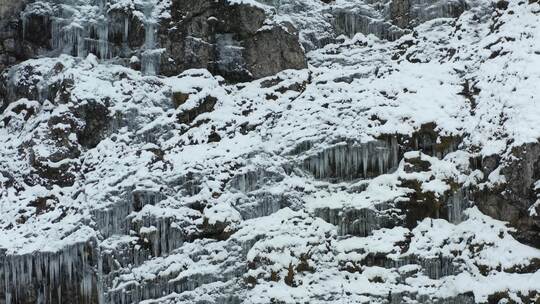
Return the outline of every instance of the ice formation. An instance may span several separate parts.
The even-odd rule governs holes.
[[[87,0],[85,1],[39,1],[29,4],[21,14],[22,30],[23,37],[27,36],[29,32],[38,32],[41,27],[50,28],[50,44],[53,54],[67,54],[79,57],[85,57],[89,54],[93,54],[104,60],[109,60],[121,57],[127,57],[137,53],[142,59],[142,72],[152,76],[158,73],[161,50],[157,40],[157,25],[160,19],[167,16],[163,13],[170,3],[166,1],[147,0],[143,1],[121,1]]]

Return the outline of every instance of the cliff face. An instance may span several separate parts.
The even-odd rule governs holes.
[[[19,55],[17,50],[18,48],[16,44],[18,36],[18,15],[24,6],[24,1],[1,0],[0,3],[0,69],[4,70],[7,66],[15,64],[18,60]]]
[[[0,49],[6,64],[42,55],[49,56],[64,54],[83,57],[91,53],[102,59],[106,59],[138,69],[149,75],[162,74],[171,76],[191,68],[205,68],[232,81],[247,80],[268,76],[288,68],[302,69],[306,67],[306,60],[293,26],[267,21],[267,14],[262,8],[241,4],[230,5],[225,1],[82,1],[34,1],[26,5],[18,0],[5,3],[2,12],[6,19],[2,24],[5,34],[4,49]]]
[[[446,1],[433,0],[329,1],[307,0],[130,0],[0,1],[0,304],[44,303],[537,303],[540,299],[540,206],[538,202],[540,145],[538,83],[540,76],[540,4],[536,1],[513,2],[480,0]]]
[[[462,1],[383,1],[363,4],[347,3],[340,5],[318,2],[260,1],[268,6],[237,3],[230,4],[226,1],[184,1],[162,0],[128,1],[30,1],[28,5],[23,1],[13,1],[3,0],[1,25],[3,47],[0,51],[3,66],[38,56],[55,56],[62,53],[82,57],[90,54],[141,70],[146,74],[160,74],[171,76],[190,68],[204,68],[231,81],[243,81],[268,76],[288,68],[300,69],[306,67],[306,60],[295,26],[301,28],[300,41],[307,50],[323,46],[342,34],[352,37],[357,33],[372,34],[382,38],[393,40],[408,32],[413,27],[428,20],[443,17],[458,17],[467,7],[467,3]],[[309,13],[311,18],[305,18],[305,12]]]

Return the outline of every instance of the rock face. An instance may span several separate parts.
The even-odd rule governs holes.
[[[540,259],[540,168],[540,132],[537,84],[540,80],[540,3],[523,1],[361,0],[320,1],[316,0],[80,0],[19,2],[0,0],[1,25],[0,120],[0,304],[121,303],[173,304],[338,303],[412,304],[539,303]]]
[[[246,47],[245,54],[247,69],[254,78],[260,78],[266,76],[272,75],[279,71],[289,68],[294,68],[296,69],[305,68],[307,63],[300,45],[297,41],[294,33],[288,31],[294,31],[293,27],[276,26],[271,29],[264,29],[246,41]]]
[[[468,7],[467,1],[458,0],[446,1],[430,1],[408,0],[392,0],[390,3],[390,18],[393,24],[401,28],[411,28],[426,21],[442,17],[450,17],[455,18],[462,14]]]
[[[468,7],[467,1],[457,0],[446,1],[440,0],[398,0],[364,1],[359,2],[349,1],[340,3],[335,1],[310,2],[295,0],[266,0],[261,2],[273,6],[279,15],[291,20],[300,31],[301,41],[306,49],[315,49],[332,42],[341,35],[352,37],[359,33],[366,35],[372,34],[382,39],[395,40],[408,33],[417,25],[438,18],[455,18],[461,15]],[[307,11],[314,17],[308,20],[298,11]]]
[[[131,5],[115,1],[70,1],[60,4],[53,1],[35,1],[25,6],[24,2],[3,0],[2,13],[7,18],[2,18],[2,44],[0,61],[4,66],[40,55],[55,55],[61,53],[84,57],[91,53],[103,59],[139,68],[146,74],[176,75],[189,68],[205,68],[216,74],[223,75],[228,81],[244,81],[272,75],[284,69],[303,69],[307,64],[303,49],[298,42],[294,27],[290,24],[264,25],[268,17],[263,9],[247,4],[231,4],[225,1],[140,1]]]
[[[411,18],[410,5],[409,0],[395,0],[391,2],[391,18],[393,23],[399,27],[404,28],[408,28]]]
[[[20,28],[19,27],[18,16],[25,4],[25,1],[1,0],[0,3],[0,70],[4,70],[8,66],[13,64],[22,59],[20,49],[18,36],[19,37]]]
[[[500,175],[502,179],[478,189],[474,194],[480,210],[491,216],[508,222],[517,229],[515,236],[518,240],[536,247],[540,249],[540,204],[538,204],[538,181],[540,177],[539,165],[540,159],[540,147],[538,143],[531,143],[515,148],[512,152],[512,159],[502,159],[496,156],[488,157],[482,160],[480,168],[488,178],[494,175]]]
[[[205,68],[216,74],[221,75],[229,80],[241,81],[268,76],[288,68],[301,69],[306,67],[306,60],[300,45],[292,27],[287,28],[282,25],[264,25],[267,17],[264,11],[260,8],[247,5],[232,5],[224,1],[172,1],[172,16],[168,27],[161,30],[160,40],[166,51],[162,58],[162,72],[166,75],[173,75],[190,68]]]
[[[232,81],[243,81],[272,75],[284,69],[297,69],[307,67],[304,52],[298,41],[308,50],[327,44],[342,34],[352,37],[357,33],[372,34],[384,39],[394,40],[409,32],[412,27],[429,20],[442,17],[458,17],[469,5],[461,0],[404,1],[400,0],[351,5],[328,9],[329,4],[315,5],[297,0],[273,1],[260,1],[276,8],[276,15],[268,14],[269,10],[257,5],[229,3],[225,0],[209,1],[148,0],[135,2],[85,0],[81,2],[69,1],[60,5],[53,1],[35,1],[31,2],[3,0],[2,12],[0,60],[4,67],[26,59],[42,55],[64,53],[82,57],[92,53],[100,58],[141,69],[147,74],[175,75],[189,68],[205,68]],[[296,12],[307,10],[317,18],[317,22],[306,22],[306,18],[300,18]]]

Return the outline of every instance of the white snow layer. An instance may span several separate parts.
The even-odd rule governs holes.
[[[219,301],[222,291],[236,293],[243,303],[269,303],[271,299],[285,303],[309,302],[382,303],[390,294],[413,293],[420,299],[449,298],[472,292],[475,302],[486,302],[489,295],[504,291],[514,296],[540,290],[540,272],[519,271],[540,258],[540,251],[515,242],[505,224],[481,214],[474,206],[458,214],[460,220],[424,219],[413,229],[375,227],[364,236],[351,236],[315,215],[320,209],[377,211],[381,205],[403,202],[411,190],[401,186],[403,180],[416,180],[424,191],[442,198],[452,190],[451,181],[464,186],[475,184],[482,173],[468,169],[469,157],[498,154],[508,158],[513,148],[540,139],[540,90],[540,4],[512,1],[504,12],[494,12],[491,1],[468,1],[471,8],[456,19],[441,18],[424,23],[392,43],[363,33],[309,52],[309,69],[285,71],[273,77],[231,86],[204,70],[190,70],[171,78],[147,76],[124,67],[98,62],[94,55],[84,59],[67,56],[29,60],[11,69],[8,80],[36,92],[35,99],[12,99],[0,118],[0,250],[11,256],[40,252],[60,252],[70,245],[96,241],[104,253],[141,238],[153,244],[153,253],[132,264],[116,279],[110,293],[120,295],[131,287],[152,295],[147,302],[192,303],[193,299]],[[463,138],[462,150],[433,157],[416,152],[404,156],[407,160],[417,156],[431,165],[429,171],[412,173],[405,171],[406,160],[388,161],[359,148],[358,157],[372,160],[380,170],[374,178],[328,180],[305,168],[306,160],[313,156],[319,169],[330,165],[316,156],[329,151],[347,167],[347,153],[334,147],[351,143],[359,147],[387,134],[409,135],[432,122],[441,136]],[[80,154],[46,163],[50,167],[75,166],[73,186],[43,186],[39,180],[25,180],[22,176],[35,176],[30,159],[53,159],[58,146],[47,136],[59,129]],[[106,105],[108,125],[97,147],[81,147],[75,134],[81,119],[58,123],[53,117],[67,117],[82,106],[94,103]],[[176,118],[201,106],[209,96],[217,100],[213,110],[202,113],[186,124]],[[69,80],[69,101],[51,100],[50,86]],[[159,289],[182,280],[199,283],[165,295]],[[171,97],[182,92],[188,98],[178,107]],[[465,82],[476,90],[472,97],[463,95]],[[33,203],[39,198],[48,198],[42,211]],[[139,1],[117,1],[116,6],[140,5]],[[310,16],[295,14],[292,21],[300,24]],[[306,6],[322,9],[319,1],[304,1]],[[494,184],[505,180],[495,174],[489,178]],[[164,10],[157,10],[149,18],[159,18]],[[219,135],[220,141],[208,140],[213,133]],[[336,6],[347,6],[350,1],[337,1]],[[278,10],[276,19],[287,16]]]

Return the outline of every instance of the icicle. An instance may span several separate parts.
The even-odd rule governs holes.
[[[83,30],[82,28],[75,27],[74,30],[74,40],[77,46],[76,56],[81,57],[85,57],[88,55],[87,48],[86,48]]]
[[[51,44],[53,49],[59,49],[60,47],[61,32],[62,28],[60,24],[59,23],[57,18],[53,18],[51,24]]]
[[[152,22],[145,22],[145,50],[142,54],[142,70],[145,75],[155,75],[158,73],[159,63],[161,56],[161,50],[156,49],[156,36],[155,38],[156,25]]]
[[[123,40],[124,44],[127,44],[129,40],[129,17],[126,15],[124,19],[124,27]]]
[[[27,31],[28,23],[28,18],[26,14],[24,13],[21,14],[22,24],[22,36],[23,40],[25,40]]]
[[[464,216],[463,211],[468,207],[468,203],[467,190],[465,189],[460,189],[450,195],[446,204],[447,205],[448,221],[454,224],[459,224],[464,220]]]
[[[371,142],[360,144],[351,143],[341,144],[322,151],[304,161],[304,168],[312,172],[316,178],[337,180],[338,181],[355,179],[360,178],[371,178],[378,175],[386,173],[398,166],[398,150],[397,146],[394,142],[378,141]]]
[[[107,20],[103,20],[103,23],[98,25],[98,33],[99,57],[102,59],[108,59],[109,57],[109,45],[108,38],[109,34]]]
[[[369,155],[368,153],[368,149],[362,149],[362,158],[363,172],[363,176],[367,176],[368,172],[368,159]]]

